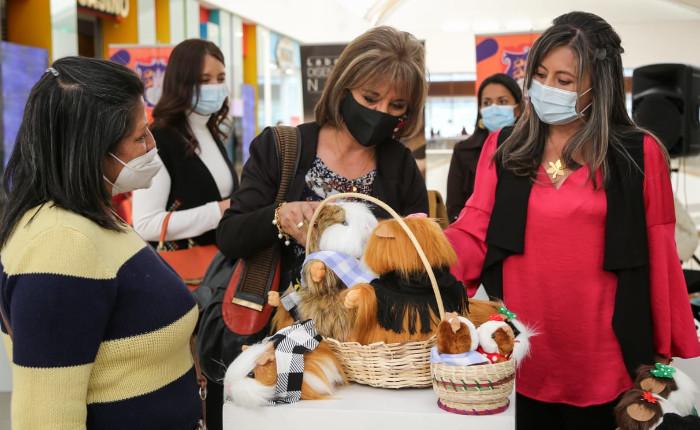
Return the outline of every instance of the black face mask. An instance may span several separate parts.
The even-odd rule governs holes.
[[[348,129],[351,134],[358,142],[364,146],[374,146],[391,139],[399,123],[402,119],[402,116],[394,116],[367,108],[356,101],[350,91],[341,103],[341,113]]]

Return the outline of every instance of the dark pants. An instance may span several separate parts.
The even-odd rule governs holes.
[[[223,386],[217,383],[207,379],[207,385],[206,416],[207,426],[208,430],[223,430],[222,418],[223,404]]]
[[[615,430],[617,426],[615,421],[614,408],[618,401],[585,407],[578,407],[565,404],[540,402],[516,393],[516,430]]]

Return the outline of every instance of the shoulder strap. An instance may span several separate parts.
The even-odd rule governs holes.
[[[169,221],[170,218],[173,212],[173,210],[169,211],[164,219],[162,226],[158,244],[157,247],[157,251],[165,251],[166,249],[165,244],[164,246],[166,231],[167,233],[167,228]]]
[[[280,164],[280,183],[275,200],[278,203],[284,201],[289,187],[293,181],[299,158],[299,148],[301,144],[299,131],[296,127],[284,126],[276,126],[272,127],[273,135],[277,144]]]
[[[276,261],[279,257],[280,252],[279,245],[275,244],[255,254],[246,260],[246,266],[244,275],[239,287],[234,285],[235,290],[232,302],[239,305],[260,311],[264,306],[267,300],[267,294],[272,287],[276,266]],[[296,127],[282,126],[271,127],[276,144],[280,166],[280,182],[275,200],[276,204],[283,202],[290,185],[293,181],[298,163],[299,148],[301,144],[299,131]]]

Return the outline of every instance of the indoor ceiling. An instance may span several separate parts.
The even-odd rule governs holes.
[[[370,26],[383,24],[399,26],[416,34],[426,36],[430,32],[436,31],[455,32],[472,32],[478,34],[497,32],[518,32],[546,28],[554,17],[571,10],[584,10],[601,15],[612,24],[633,23],[653,23],[661,21],[696,20],[700,19],[700,0],[528,0],[524,1],[502,0],[483,1],[479,0],[336,0],[347,9],[367,22]]]
[[[574,10],[584,10],[600,15],[613,25],[626,24],[650,24],[672,21],[700,21],[700,0],[469,0],[271,0],[251,1],[205,0],[204,3],[214,4],[252,21],[266,26],[303,43],[346,42],[365,30],[375,25],[391,25],[414,34],[419,38],[428,39],[436,32],[482,34],[541,30],[549,26],[553,18],[563,13]]]
[[[623,37],[623,46],[630,47],[628,60],[637,63],[660,61],[686,61],[685,52],[690,52],[689,62],[700,62],[700,54],[695,55],[683,46],[700,39],[700,0],[449,0],[239,0],[205,0],[201,2],[232,12],[244,19],[264,26],[304,44],[346,43],[374,25],[390,25],[409,32],[426,43],[429,67],[435,72],[474,72],[473,48],[475,35],[541,31],[548,27],[556,16],[576,9],[595,13],[607,20]],[[669,44],[675,49],[667,53]]]

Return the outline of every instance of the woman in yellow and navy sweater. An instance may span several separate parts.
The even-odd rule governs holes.
[[[143,84],[132,71],[111,62],[81,57],[68,57],[55,61],[32,89],[4,179],[6,202],[0,225],[0,306],[7,323],[2,324],[3,341],[13,365],[12,429],[195,429],[203,413],[188,341],[198,318],[194,298],[175,272],[111,209],[111,198],[115,194],[149,186],[152,178],[161,167],[155,155],[155,143],[147,127],[143,101]]]

